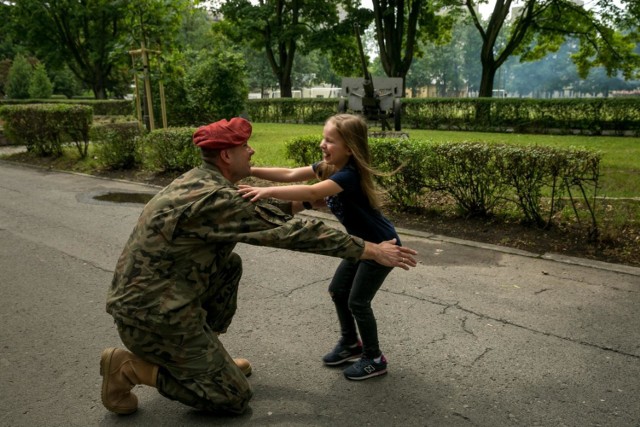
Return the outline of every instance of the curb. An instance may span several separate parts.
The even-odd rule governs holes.
[[[525,257],[541,259],[556,262],[621,273],[640,277],[640,267],[636,267],[600,261],[568,256],[554,253],[535,253],[518,249],[491,244],[460,239],[436,234],[402,228],[396,228],[399,234],[430,240],[460,245]],[[299,215],[340,224],[333,215],[322,212],[314,211],[312,212],[306,211],[296,214]]]
[[[460,239],[441,235],[403,228],[396,227],[399,234],[430,240],[460,245],[519,256],[541,259],[561,263],[568,264],[620,273],[640,277],[640,267],[629,266],[621,264],[617,264],[600,261],[568,256],[554,253],[535,253],[518,249],[491,244]],[[63,173],[129,184],[135,184],[160,190],[162,186],[121,179],[102,177],[78,172],[44,168],[36,165],[32,165],[0,159],[0,163],[7,163],[15,166],[52,171],[59,173]],[[297,214],[297,215],[314,219],[320,219],[340,226],[339,222],[333,215],[318,211],[303,211]]]

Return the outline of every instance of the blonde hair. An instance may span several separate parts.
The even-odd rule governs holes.
[[[353,161],[360,175],[360,185],[371,206],[375,209],[380,209],[380,200],[373,179],[373,175],[383,175],[370,166],[371,159],[368,141],[368,128],[365,118],[359,115],[347,114],[339,114],[331,117],[327,120],[325,124],[333,124],[340,137],[352,154]],[[317,169],[317,175],[320,180],[324,180],[328,178],[336,171],[336,167],[322,162]]]

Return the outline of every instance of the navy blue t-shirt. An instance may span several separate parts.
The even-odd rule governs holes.
[[[331,211],[343,225],[348,233],[374,243],[378,243],[396,238],[397,244],[401,244],[397,233],[392,223],[378,210],[372,208],[365,194],[361,189],[359,172],[351,162],[328,178],[338,184],[344,190],[336,195],[325,197],[327,204]],[[311,165],[315,172],[320,162]]]

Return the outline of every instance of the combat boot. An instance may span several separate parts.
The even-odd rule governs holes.
[[[252,367],[250,363],[247,359],[241,358],[237,358],[233,359],[235,363],[245,376],[245,377],[249,377],[251,375],[252,371]]]
[[[145,361],[127,350],[114,348],[107,348],[102,352],[100,364],[100,373],[103,378],[101,395],[103,404],[108,410],[118,414],[129,414],[137,411],[138,399],[130,390],[139,383],[156,388],[158,366]]]
[[[246,377],[250,376],[252,372],[252,367],[250,363],[247,359],[241,358],[234,358],[233,360],[234,362]],[[215,332],[216,336],[220,336],[223,332]]]

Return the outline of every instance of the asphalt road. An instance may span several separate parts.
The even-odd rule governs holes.
[[[99,357],[103,347],[121,345],[111,318],[104,310],[106,291],[117,259],[143,205],[101,202],[94,197],[109,192],[155,193],[157,188],[79,175],[27,168],[0,161],[0,426],[174,426],[193,425],[276,426],[640,426],[640,269],[636,268],[509,250],[431,235],[402,232],[403,242],[419,251],[420,264],[409,272],[393,271],[374,301],[382,348],[389,361],[389,375],[361,382],[345,381],[340,369],[325,368],[319,358],[334,346],[338,334],[337,321],[326,289],[338,259],[269,248],[237,245],[244,262],[238,314],[223,341],[232,355],[250,358],[255,370],[250,380],[256,392],[248,414],[236,417],[215,417],[163,398],[152,388],[137,386],[140,408],[132,416],[117,416],[103,409],[100,399]]]

